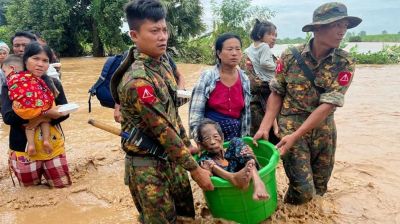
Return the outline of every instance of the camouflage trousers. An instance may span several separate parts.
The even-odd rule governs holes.
[[[265,114],[265,112],[260,102],[254,101],[253,100],[250,104],[251,112],[251,124],[250,135],[253,136],[255,135],[258,130],[261,123]],[[269,137],[268,141],[275,145],[276,144],[281,140],[274,134],[273,129],[274,128],[271,128],[269,133]]]
[[[336,146],[336,129],[333,116],[332,114],[317,127],[298,140],[286,155],[282,158],[285,171],[289,181],[289,187],[285,196],[285,202],[293,204],[301,204],[309,201],[313,198],[314,194],[323,195],[327,190],[327,185],[333,169],[334,163],[334,158]],[[278,121],[282,136],[289,135],[299,128],[309,115],[294,115],[286,116],[280,115]]]
[[[249,77],[250,81],[252,98],[250,105],[251,111],[251,123],[250,136],[254,136],[256,132],[257,132],[265,114],[266,109],[266,105],[268,98],[271,93],[271,91],[269,87],[269,83],[267,81],[263,81],[259,78],[254,73],[249,73]],[[271,143],[276,144],[279,142],[279,138],[274,133],[272,127],[269,134],[269,140]]]
[[[176,166],[172,163],[159,161],[153,166],[141,166],[135,165],[134,157],[127,155],[125,159],[125,184],[129,186],[130,191],[136,207],[140,215],[140,222],[145,223],[157,224],[160,223],[175,223],[177,216],[181,216],[193,218],[195,217],[195,213],[193,201],[193,197],[187,173],[181,166]]]

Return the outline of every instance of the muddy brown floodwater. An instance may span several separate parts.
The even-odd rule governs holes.
[[[279,199],[277,212],[263,223],[400,223],[400,176],[398,172],[400,165],[400,82],[400,64],[386,66],[358,66],[353,83],[346,96],[345,107],[337,109],[336,116],[338,135],[338,143],[335,166],[327,194],[301,206],[292,206],[281,203],[287,182],[281,162],[277,169]],[[44,185],[26,188],[14,187],[8,173],[7,164],[8,136],[9,127],[0,120],[0,223],[28,223],[32,224],[55,223],[137,223],[136,219],[138,214],[134,206],[128,189],[123,182],[123,161],[124,155],[119,146],[119,138],[94,128],[86,123],[90,117],[118,127],[113,121],[113,110],[100,107],[97,99],[92,99],[92,113],[88,113],[88,89],[96,80],[105,60],[104,58],[62,58],[62,81],[68,100],[79,104],[81,108],[62,124],[66,137],[66,150],[74,185],[64,189],[49,189]],[[214,221],[207,211],[202,192],[197,185],[193,184],[197,214],[195,223],[210,223]],[[178,64],[179,68],[185,76],[188,89],[192,87],[202,70],[208,67],[204,65]],[[186,105],[179,110],[186,127],[188,116]]]

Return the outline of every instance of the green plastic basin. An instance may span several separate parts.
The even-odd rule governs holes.
[[[204,191],[205,198],[209,209],[214,218],[221,218],[239,223],[259,223],[266,219],[274,213],[277,207],[277,196],[275,170],[279,160],[279,154],[274,145],[269,142],[262,140],[258,141],[258,147],[254,146],[251,137],[244,137],[243,139],[253,150],[262,168],[259,170],[259,174],[265,185],[270,197],[268,200],[259,201],[255,201],[252,199],[253,189],[253,184],[251,183],[249,188],[245,190],[241,190],[235,187],[228,181],[218,177],[210,177],[215,188],[213,191]],[[224,147],[228,147],[228,143],[224,143]]]

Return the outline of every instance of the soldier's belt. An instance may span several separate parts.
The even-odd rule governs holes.
[[[159,143],[157,140],[151,138],[144,133],[138,128],[134,127],[129,134],[129,136],[127,139],[130,143],[135,145],[139,148],[145,151],[152,156],[166,161],[168,156],[164,149]]]
[[[162,161],[158,159],[150,157],[131,156],[128,153],[126,157],[130,162],[131,160],[131,164],[135,167],[157,167]]]

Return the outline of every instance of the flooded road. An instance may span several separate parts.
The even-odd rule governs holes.
[[[338,135],[338,144],[335,168],[326,195],[302,206],[290,206],[282,203],[287,181],[281,163],[277,170],[279,200],[277,212],[266,223],[400,223],[400,176],[397,171],[400,166],[400,108],[399,104],[400,94],[400,64],[389,66],[358,66],[353,83],[346,97],[345,106],[336,112]],[[45,186],[38,186],[27,188],[13,187],[7,167],[8,134],[9,128],[0,121],[0,217],[0,223],[32,223],[137,223],[137,213],[127,187],[123,183],[123,153],[119,146],[119,138],[88,125],[87,120],[91,118],[119,127],[113,120],[113,110],[101,107],[96,98],[92,98],[92,113],[88,114],[88,89],[97,80],[105,59],[101,58],[72,58],[62,60],[62,81],[68,100],[80,104],[80,109],[71,115],[69,119],[62,123],[66,138],[67,155],[72,175],[73,185],[67,188],[50,190]],[[195,203],[197,211],[195,223],[212,223],[212,218],[208,215],[201,190],[194,184]],[[202,65],[179,64],[178,67],[185,76],[187,89],[191,89],[201,71],[209,66]],[[187,127],[187,104],[180,109],[181,118]]]

